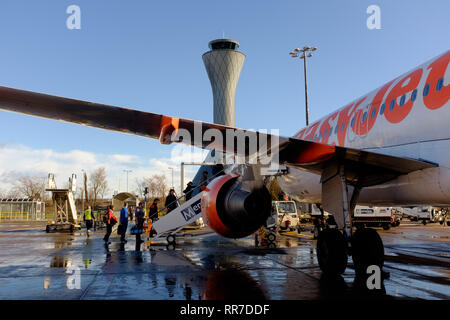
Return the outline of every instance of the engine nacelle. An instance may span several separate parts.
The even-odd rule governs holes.
[[[203,192],[202,199],[202,213],[204,221],[217,233],[228,238],[241,238],[250,235],[259,229],[266,221],[270,214],[271,208],[271,197],[268,190],[264,187],[250,191],[242,190],[242,186],[238,181],[239,174],[228,174],[216,178],[208,184],[207,189]]]

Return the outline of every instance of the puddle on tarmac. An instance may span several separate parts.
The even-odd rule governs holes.
[[[230,299],[237,300],[266,300],[266,297],[258,282],[253,279],[247,272],[227,269],[228,270],[209,270],[201,298],[203,300],[226,300]]]
[[[50,263],[50,267],[53,268],[66,268],[72,266],[72,259],[68,257],[62,256],[54,256],[51,261]]]

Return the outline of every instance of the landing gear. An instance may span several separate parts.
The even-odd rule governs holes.
[[[352,257],[354,264],[356,274],[365,274],[369,266],[373,265],[377,265],[381,269],[383,265],[384,261],[384,248],[383,243],[380,237],[377,232],[373,229],[369,228],[363,228],[355,231],[352,238]]]
[[[176,239],[175,235],[169,234],[171,235],[168,235],[166,239],[168,244],[169,245],[173,245],[174,247],[176,243]]]
[[[326,229],[319,233],[317,245],[317,253],[319,265],[321,269],[325,274],[336,275],[342,274],[345,270],[347,266],[348,254],[348,249],[347,242],[344,236],[341,232],[336,229]]]
[[[270,242],[274,242],[276,240],[276,236],[275,233],[270,232],[267,236],[268,241]]]

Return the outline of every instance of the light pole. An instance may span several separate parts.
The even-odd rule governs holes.
[[[290,52],[290,54],[292,58],[296,58],[298,57],[304,61],[304,71],[305,93],[305,100],[306,122],[307,127],[309,124],[309,110],[308,106],[307,85],[307,75],[306,58],[312,57],[312,53],[310,52],[317,50],[317,48],[315,47],[311,47],[305,46],[303,49],[297,48]]]
[[[128,176],[129,172],[132,172],[132,170],[124,170],[122,171],[126,172],[127,177],[126,180],[127,181],[126,184],[127,188],[126,186],[126,191],[128,194]]]
[[[84,195],[85,191],[83,188],[81,193],[82,201],[82,210],[81,210],[84,214]],[[86,180],[85,176],[86,174],[84,169],[81,169],[82,173],[83,171],[84,184],[85,186],[85,180]]]
[[[172,172],[172,187],[170,188],[174,189],[174,168],[172,167],[168,167]]]

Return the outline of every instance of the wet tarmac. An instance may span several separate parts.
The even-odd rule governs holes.
[[[316,244],[307,230],[301,236],[291,233],[278,237],[275,247],[256,246],[253,237],[236,240],[224,239],[210,232],[179,237],[175,248],[169,248],[163,243],[136,246],[134,236],[128,235],[128,243],[122,246],[116,233],[112,238],[109,247],[105,247],[102,239],[104,230],[96,231],[88,240],[84,231],[73,233],[44,233],[42,228],[34,225],[0,224],[0,299],[158,299],[197,300],[210,299],[277,300],[282,299],[301,300],[370,298],[393,299],[450,299],[450,228],[435,224],[424,226],[417,224],[404,224],[388,231],[378,230],[385,243],[385,265],[383,269],[389,277],[383,281],[382,290],[369,291],[361,289],[361,284],[355,277],[351,259],[345,273],[340,277],[328,279],[323,276],[318,266],[315,251]]]

